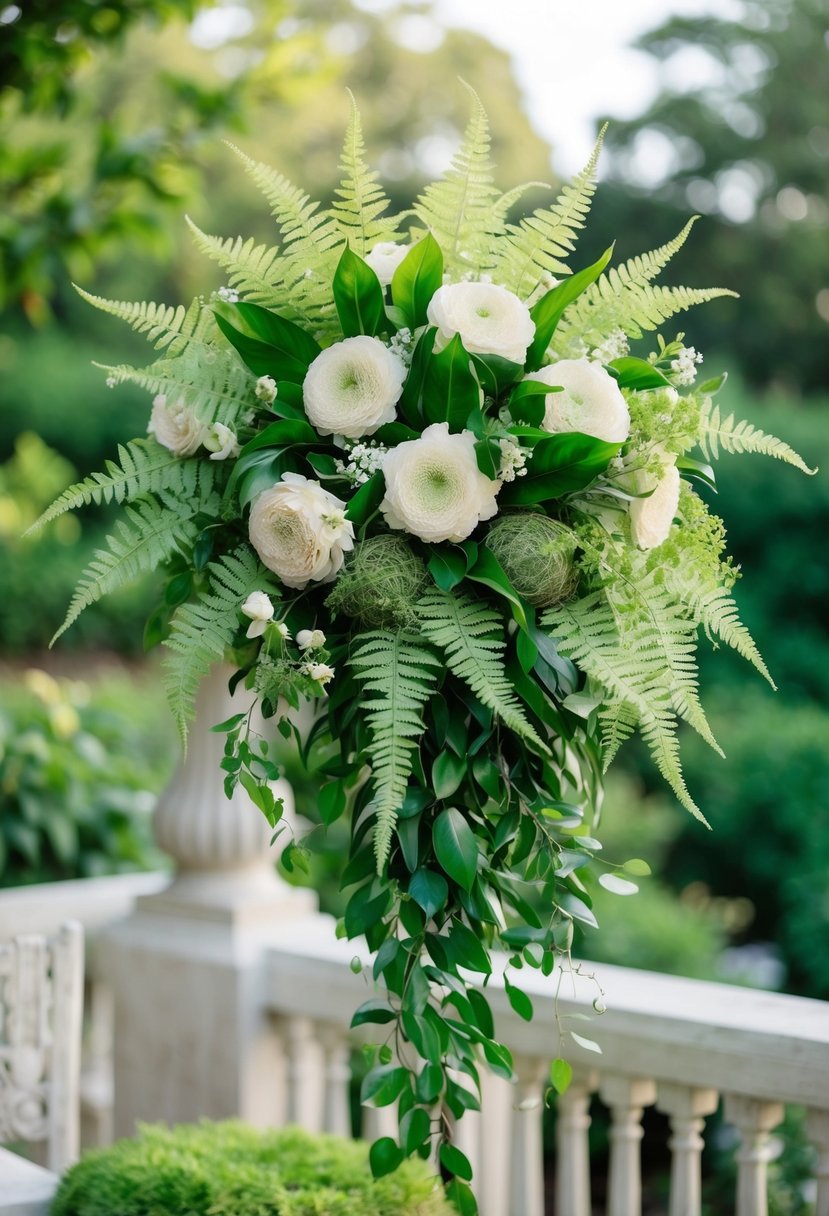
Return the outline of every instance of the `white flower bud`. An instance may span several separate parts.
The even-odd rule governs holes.
[[[323,663],[310,663],[303,665],[302,671],[323,686],[334,678],[335,672],[331,666]]]
[[[274,606],[267,594],[261,591],[254,591],[247,598],[241,608],[242,613],[251,619],[251,624],[248,628],[246,635],[249,639],[260,636],[264,633],[268,623],[274,616]]]
[[[270,376],[260,376],[256,383],[255,390],[255,396],[260,400],[267,404],[273,403],[277,395],[277,385],[274,379]]]
[[[323,631],[318,629],[310,630],[300,630],[296,636],[296,642],[300,649],[305,650],[317,650],[322,648],[325,644],[326,640],[326,636]]]
[[[652,490],[648,497],[633,499],[630,504],[630,522],[632,539],[640,549],[649,550],[655,548],[667,539],[678,508],[680,488],[680,476],[675,463],[665,465],[659,479],[643,470],[634,473],[635,491],[642,493]]]
[[[382,286],[387,286],[391,284],[395,271],[405,258],[411,249],[411,244],[400,244],[393,242],[379,242],[366,254],[364,260],[375,273]]]
[[[237,457],[241,449],[238,443],[236,433],[222,423],[213,423],[208,427],[203,440],[204,447],[211,453],[210,460],[223,460]]]

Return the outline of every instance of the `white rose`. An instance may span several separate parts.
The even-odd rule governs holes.
[[[641,494],[652,490],[648,497],[633,499],[630,504],[630,522],[632,539],[640,549],[647,550],[657,547],[667,539],[678,509],[680,486],[680,475],[675,463],[665,465],[659,479],[643,470],[637,471],[633,476],[635,491]]]
[[[471,533],[480,521],[491,518],[497,511],[496,495],[501,482],[489,480],[478,468],[475,451],[476,437],[467,429],[459,434],[450,434],[448,424],[444,422],[427,426],[420,438],[402,443],[387,453],[382,464],[387,493],[379,506],[390,528],[405,530],[428,542],[461,541]]]
[[[250,618],[251,622],[246,634],[247,639],[260,636],[264,633],[267,625],[274,615],[274,606],[267,594],[261,591],[254,591],[247,598],[241,607],[242,614]]]
[[[176,455],[184,457],[193,455],[203,443],[207,432],[206,426],[181,399],[176,405],[168,405],[165,395],[161,394],[154,397],[150,421],[148,425],[148,433],[154,435],[158,442]]]
[[[522,364],[535,335],[535,327],[528,308],[515,294],[500,286],[481,282],[462,282],[442,286],[434,294],[426,311],[429,324],[439,328],[435,349],[440,350],[458,333],[467,352],[494,355]]]
[[[362,335],[345,339],[323,350],[311,363],[303,384],[303,393],[306,415],[321,435],[335,434],[353,439],[372,434],[380,426],[394,420],[398,400],[407,374],[404,362],[377,338]]]
[[[391,284],[395,271],[408,254],[412,246],[408,244],[398,244],[394,242],[379,242],[366,254],[364,260],[376,274],[382,286],[385,287]]]
[[[605,369],[595,362],[583,358],[559,361],[525,377],[553,386],[562,386],[563,391],[550,394],[545,398],[546,412],[541,428],[554,433],[567,432],[578,432],[612,443],[622,443],[628,436],[630,429],[630,417],[627,405],[616,381]]]
[[[204,447],[211,453],[210,460],[223,460],[237,457],[241,450],[237,440],[237,434],[225,425],[220,423],[213,423],[207,429],[203,439]]]
[[[323,631],[318,629],[310,630],[300,630],[296,637],[296,642],[300,649],[304,650],[311,649],[315,650],[320,649],[325,645],[326,637]]]
[[[253,503],[249,523],[250,541],[265,566],[275,572],[286,586],[301,589],[310,581],[327,582],[332,580],[342,565],[345,552],[353,548],[354,537],[353,526],[344,516],[345,504],[313,481],[295,473],[284,473],[280,483],[262,492]]]

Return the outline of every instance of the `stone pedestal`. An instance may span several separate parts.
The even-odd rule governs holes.
[[[115,1010],[114,1077],[114,1135],[132,1135],[137,1120],[176,1122],[239,1116],[261,1127],[282,1121],[286,1090],[281,1045],[261,1002],[264,951],[285,919],[305,915],[316,908],[315,894],[290,887],[275,874],[276,848],[270,849],[271,828],[240,786],[230,801],[224,795],[220,767],[225,736],[210,732],[210,727],[248,706],[253,696],[242,689],[231,698],[226,687],[230,669],[218,667],[201,688],[187,753],[159,802],[154,821],[155,838],[177,865],[168,889],[139,899],[134,914],[106,931],[95,945],[100,971],[112,986]],[[288,819],[292,815],[291,788],[280,782]]]

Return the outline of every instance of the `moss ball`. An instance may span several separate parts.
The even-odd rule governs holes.
[[[368,628],[394,627],[410,623],[414,617],[413,606],[425,587],[428,580],[424,562],[412,551],[406,539],[389,535],[380,535],[366,540],[357,545],[340,574],[326,602],[332,613],[347,617]]]
[[[531,604],[537,607],[548,607],[569,598],[575,590],[578,578],[574,557],[578,541],[573,531],[561,523],[539,514],[522,513],[503,516],[494,523],[487,534],[486,543],[505,571],[517,592]]]

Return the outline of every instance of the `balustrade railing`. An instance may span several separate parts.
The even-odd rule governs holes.
[[[706,1120],[722,1102],[723,1115],[738,1136],[736,1216],[767,1216],[766,1175],[775,1150],[774,1132],[788,1103],[806,1107],[806,1131],[815,1149],[816,1216],[829,1216],[829,1007],[821,1002],[589,963],[564,981],[556,1003],[552,980],[525,969],[521,979],[536,1008],[531,1025],[514,1015],[497,974],[487,988],[500,1036],[513,1052],[518,1080],[512,1085],[491,1076],[484,1077],[482,1113],[468,1113],[457,1127],[458,1142],[474,1163],[481,1216],[544,1216],[546,1192],[542,1155],[542,1117],[550,1057],[558,1054],[562,1030],[575,1073],[571,1086],[557,1101],[554,1201],[555,1216],[591,1216],[589,1141],[591,1102],[599,1101],[609,1110],[609,1171],[604,1209],[608,1216],[638,1216],[641,1210],[640,1156],[644,1113],[652,1107],[666,1115],[672,1167],[668,1216],[696,1216],[700,1209],[700,1167]],[[331,918],[303,911],[263,937],[249,994],[269,1028],[271,1048],[256,1083],[271,1095],[271,1119],[344,1134],[351,1130],[351,1058],[358,1038],[347,1029],[353,1009],[372,992],[369,968],[353,973],[354,944],[336,939]],[[89,940],[85,1093],[86,1141],[101,1144],[112,1136],[112,1006],[106,952],[96,950],[96,934],[110,922],[126,916],[136,899],[158,892],[167,880],[163,875],[136,875],[4,892],[0,898],[0,939],[27,930],[46,932],[70,916],[85,924]],[[364,1108],[359,1132],[368,1138],[396,1132],[395,1111]],[[584,1023],[568,1021],[573,1014],[595,1018],[587,1033],[602,1045],[601,1056],[566,1039],[569,1026],[584,1033]],[[598,983],[607,1012],[592,1013]],[[145,1109],[141,1118],[164,1118],[166,1111]],[[209,921],[199,925],[200,936],[217,931]]]

